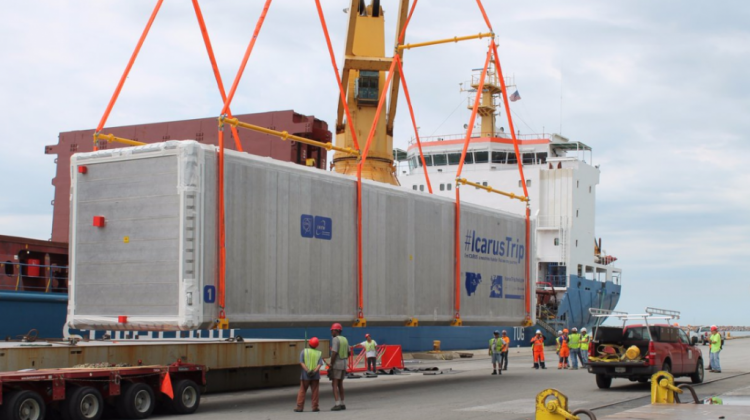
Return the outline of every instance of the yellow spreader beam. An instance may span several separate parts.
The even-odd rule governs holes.
[[[105,140],[109,142],[115,142],[125,144],[132,146],[138,146],[145,145],[148,143],[140,142],[115,136],[111,134],[107,134],[95,133],[93,137],[95,142],[99,140]]]
[[[441,44],[461,41],[475,39],[479,39],[488,37],[492,37],[495,35],[492,33],[478,33],[480,34],[458,37],[444,39],[419,43],[400,45],[397,48],[399,52],[405,49],[409,49],[414,48],[428,46]]]
[[[333,150],[359,157],[360,155],[359,151],[347,147],[347,148],[338,147],[330,143],[325,143],[290,134],[286,131],[279,131],[239,121],[237,118],[224,118],[223,121],[220,117],[220,123],[222,122],[237,127],[239,127],[266,134],[275,136],[285,140],[290,139],[301,143],[323,148],[327,150]]]
[[[456,182],[460,184],[469,185],[489,192],[490,193],[494,193],[498,194],[503,195],[512,199],[516,199],[528,203],[529,199],[523,196],[518,196],[513,193],[509,193],[502,191],[494,189],[491,187],[469,181],[464,178],[457,178]]]

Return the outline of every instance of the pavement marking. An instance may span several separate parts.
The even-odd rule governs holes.
[[[482,412],[493,413],[516,414],[531,414],[535,413],[536,407],[535,408],[536,400],[534,399],[518,399],[491,404],[455,410],[453,411],[466,412]],[[569,407],[574,405],[575,407],[585,406],[589,401],[574,401],[575,404],[571,404],[569,399]]]

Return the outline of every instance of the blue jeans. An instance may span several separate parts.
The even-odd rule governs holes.
[[[582,362],[582,366],[585,367],[588,363],[588,350],[585,350],[581,349],[580,352]]]
[[[578,368],[578,360],[580,357],[580,349],[570,349],[570,357],[573,370]]]
[[[721,371],[720,360],[720,359],[719,355],[720,351],[718,352],[711,352],[710,355],[710,365],[711,369],[717,371]]]

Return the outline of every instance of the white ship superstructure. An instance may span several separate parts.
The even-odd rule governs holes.
[[[589,325],[594,321],[589,317],[588,306],[613,310],[619,298],[622,271],[613,264],[615,258],[605,255],[595,235],[595,199],[600,177],[600,167],[593,165],[593,150],[587,145],[556,134],[518,134],[519,150],[530,200],[531,217],[536,220],[536,249],[531,263],[538,264],[537,291],[537,318],[551,327]],[[495,71],[489,70],[478,113],[481,117],[481,128],[476,130],[469,145],[462,176],[472,182],[523,197],[523,189],[512,138],[504,127],[496,127],[497,105],[501,92]],[[466,133],[420,138],[433,194],[455,198],[456,174]],[[467,185],[461,187],[461,200],[524,215],[525,203]],[[428,193],[427,181],[416,141],[412,138],[407,151],[408,171],[399,177],[403,187]],[[478,75],[469,84],[476,90],[478,84]]]

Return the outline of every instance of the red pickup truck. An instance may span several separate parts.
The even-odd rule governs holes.
[[[636,324],[623,327],[598,327],[589,350],[588,372],[596,375],[597,386],[602,389],[610,388],[613,378],[626,378],[632,381],[647,382],[653,374],[661,370],[671,372],[675,377],[689,376],[693,383],[702,383],[704,378],[704,365],[701,350],[690,342],[686,333],[678,327],[665,324],[648,325]],[[640,351],[640,355],[631,360],[624,356],[622,352],[635,345]]]

